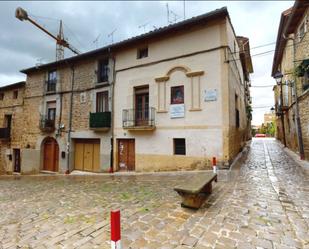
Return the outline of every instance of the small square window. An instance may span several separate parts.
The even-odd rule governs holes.
[[[186,146],[185,139],[183,138],[174,138],[174,154],[177,155],[186,155]]]
[[[148,47],[144,48],[138,49],[137,54],[137,59],[139,59],[143,58],[148,57]]]
[[[171,87],[171,104],[183,104],[184,102],[184,86],[174,86],[176,87]]]
[[[18,90],[14,90],[13,93],[13,99],[17,99],[18,97]]]
[[[3,100],[4,98],[4,93],[2,91],[0,94],[0,100]]]

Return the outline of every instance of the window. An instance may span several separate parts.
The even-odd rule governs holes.
[[[144,48],[142,48],[138,49],[137,54],[137,59],[139,59],[143,58],[148,57],[148,47]]]
[[[12,115],[10,114],[6,115],[5,115],[4,121],[5,123],[5,127],[10,129],[11,127],[12,119]]]
[[[186,155],[186,146],[185,139],[183,138],[174,138],[174,154],[177,155]]]
[[[56,117],[56,101],[50,101],[52,102],[47,102],[47,120],[51,120],[54,121]]]
[[[98,80],[99,84],[101,82],[108,82],[108,77],[109,69],[108,67],[109,61],[108,59],[104,59],[99,61],[98,70]]]
[[[2,91],[0,94],[0,100],[3,100],[4,98],[4,93]]]
[[[18,97],[18,90],[14,90],[13,93],[13,99],[17,99]]]
[[[171,87],[171,104],[183,104],[184,102],[184,86],[178,86],[174,87]]]
[[[54,91],[56,91],[57,75],[57,74],[56,70],[53,70],[48,72],[47,87],[47,92]]]
[[[302,80],[303,90],[303,91],[307,91],[305,90],[309,89],[309,73],[307,72],[306,71]]]
[[[96,97],[96,112],[107,112],[109,111],[108,102],[108,91],[103,91],[105,92],[97,92]]]

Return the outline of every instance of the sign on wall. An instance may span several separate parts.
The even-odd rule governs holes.
[[[184,104],[174,104],[170,105],[170,117],[173,118],[183,118],[185,113],[185,111]]]
[[[204,100],[205,102],[212,101],[216,101],[217,99],[217,89],[208,89],[210,90],[205,90],[204,93]]]

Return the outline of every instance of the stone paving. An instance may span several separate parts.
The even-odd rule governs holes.
[[[169,174],[163,174],[127,176],[42,176],[2,177],[0,181],[0,249],[13,248],[110,248],[109,239],[109,213],[111,209],[120,209],[122,218],[122,241],[124,249],[152,249],[157,248],[166,249],[173,248],[177,249],[194,248],[202,249],[211,248],[241,248],[245,249],[278,248],[309,248],[309,178],[284,152],[281,147],[275,140],[265,139],[255,139],[252,143],[247,157],[242,164],[235,167],[226,181],[225,175],[220,175],[218,183],[214,184],[213,193],[203,207],[197,211],[180,208],[180,197],[173,191],[173,187],[182,181],[191,181],[198,172],[180,172]]]

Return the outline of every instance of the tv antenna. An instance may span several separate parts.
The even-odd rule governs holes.
[[[94,43],[97,49],[98,47],[98,42],[101,35],[100,33],[93,42],[93,45]]]
[[[174,23],[178,20],[180,16],[174,12],[172,11],[170,11],[174,18]]]
[[[111,43],[113,43],[113,40],[114,34],[117,29],[115,29],[110,33],[109,32],[108,37],[111,37]]]
[[[138,26],[138,28],[143,28],[145,33],[146,31],[146,26],[151,22],[147,22],[143,24]]]

